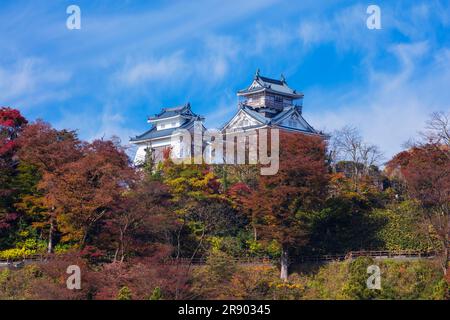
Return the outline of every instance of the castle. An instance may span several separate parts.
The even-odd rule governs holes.
[[[272,128],[304,134],[320,135],[302,116],[302,103],[304,95],[289,87],[283,75],[279,80],[261,76],[258,69],[252,82],[247,88],[236,92],[239,99],[237,113],[220,129],[224,136],[231,132],[254,131],[265,128]],[[164,148],[170,147],[179,150],[170,137],[180,129],[185,129],[193,132],[195,123],[201,123],[202,130],[206,130],[203,125],[204,118],[194,113],[189,103],[185,105],[171,108],[163,108],[160,113],[148,118],[148,122],[152,125],[150,129],[142,134],[130,139],[130,143],[137,145],[137,151],[134,161],[135,165],[142,164],[145,158],[149,148],[156,161],[162,160]],[[180,158],[184,156],[179,154]]]

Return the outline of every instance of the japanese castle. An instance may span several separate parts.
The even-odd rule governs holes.
[[[321,135],[302,116],[302,102],[304,95],[289,87],[283,75],[279,80],[261,76],[258,69],[249,87],[237,92],[239,99],[237,111],[233,117],[221,128],[221,132],[225,135],[230,132],[256,130],[264,128],[275,128],[302,134]],[[151,149],[153,155],[157,161],[162,160],[163,150],[168,147],[176,148],[171,139],[171,135],[178,129],[186,129],[193,133],[194,123],[203,123],[204,118],[194,113],[189,103],[185,105],[171,108],[163,108],[160,113],[148,118],[148,123],[152,125],[148,131],[131,139],[129,142],[138,146],[134,161],[135,165],[139,165],[145,160],[146,150]]]

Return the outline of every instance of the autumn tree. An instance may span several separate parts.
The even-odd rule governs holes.
[[[277,174],[269,176],[260,176],[257,187],[253,189],[249,189],[247,194],[244,189],[239,192],[243,195],[241,200],[244,206],[249,213],[258,236],[270,240],[275,239],[281,247],[281,279],[286,280],[288,276],[288,270],[289,252],[292,248],[304,245],[307,241],[307,231],[308,215],[318,209],[326,197],[328,177],[325,155],[325,143],[322,138],[318,137],[288,133],[283,133],[280,137],[280,166]]]
[[[80,149],[81,155],[76,161],[68,162],[57,168],[55,172],[44,176],[41,185],[48,193],[48,201],[55,210],[61,230],[72,240],[77,241],[81,247],[85,245],[97,222],[110,212],[116,202],[121,201],[122,194],[134,181],[134,171],[130,166],[128,156],[111,140],[96,140],[91,143],[84,144]]]
[[[19,147],[18,154],[18,158],[22,163],[33,167],[37,169],[40,176],[44,179],[48,179],[58,173],[62,166],[77,160],[82,156],[81,149],[82,144],[74,131],[61,130],[57,130],[51,127],[48,123],[39,120],[34,123],[28,125],[23,131],[18,140]],[[38,184],[38,191],[32,194],[29,194],[18,202],[17,206],[26,213],[38,218],[35,227],[48,231],[48,252],[52,252],[54,247],[54,238],[58,228],[57,224],[58,216],[58,211],[51,199],[52,196],[47,184]]]
[[[118,261],[123,262],[126,256],[130,256],[133,253],[143,255],[150,254],[149,250],[152,250],[151,245],[159,244],[172,245],[172,234],[176,227],[176,220],[172,212],[168,210],[171,197],[168,187],[158,181],[153,181],[145,179],[138,183],[134,188],[127,191],[123,196],[122,200],[117,202],[106,222],[113,236],[113,241],[116,245],[114,253],[114,261]]]
[[[3,239],[8,238],[7,234],[11,229],[11,225],[17,218],[17,214],[13,204],[15,194],[14,179],[17,174],[17,162],[16,155],[18,147],[17,138],[27,123],[27,121],[18,110],[13,109],[6,107],[1,107],[0,110],[0,233]]]
[[[426,124],[426,130],[420,133],[420,139],[408,142],[409,149],[398,154],[387,164],[387,173],[396,178],[405,184],[408,195],[412,198],[417,200],[421,207],[425,218],[432,227],[430,231],[436,234],[439,238],[442,250],[442,256],[441,265],[445,275],[449,271],[450,223],[450,114],[442,112],[433,112]]]
[[[432,226],[434,231],[438,236],[440,240],[442,249],[442,267],[445,274],[448,272],[449,264],[449,257],[450,211],[450,156],[448,147],[444,145],[429,144],[425,144],[397,154],[388,164],[388,170],[397,172],[406,183],[408,194],[419,202],[425,217]]]
[[[329,150],[329,157],[331,161],[331,165],[334,172],[338,171],[342,171],[349,174],[353,182],[353,187],[355,191],[359,191],[361,180],[369,175],[371,169],[380,163],[383,157],[382,153],[377,146],[364,141],[359,131],[353,127],[347,126],[339,130],[337,130],[332,134]]]

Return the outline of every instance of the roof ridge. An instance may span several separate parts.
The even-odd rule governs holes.
[[[182,110],[191,106],[190,105],[189,103],[187,104],[181,105],[173,107],[165,107],[161,109],[164,111],[175,111]]]
[[[259,76],[259,77],[262,81],[271,83],[281,85],[285,85],[283,84],[286,83],[281,80],[271,78],[263,76]]]

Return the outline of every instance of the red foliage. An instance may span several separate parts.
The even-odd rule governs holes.
[[[156,287],[160,287],[164,299],[177,299],[190,298],[190,273],[185,266],[164,264],[163,260],[170,254],[172,248],[159,246],[151,257],[135,259],[122,263],[111,263],[98,266],[94,269],[78,253],[71,253],[55,256],[46,263],[39,265],[39,274],[31,283],[27,290],[29,298],[54,300],[67,299],[83,299],[112,300],[117,299],[118,292],[122,287],[126,286],[130,289],[133,299],[148,299]],[[81,290],[69,290],[66,286],[66,281],[69,276],[66,272],[69,265],[76,265],[80,267],[81,273]]]
[[[6,107],[0,107],[0,157],[9,154],[16,149],[17,145],[15,141],[20,130],[27,124],[27,120],[21,115],[20,111]]]
[[[248,194],[252,191],[251,190],[246,184],[242,182],[238,182],[230,187],[227,191],[228,195],[233,198],[238,198],[239,196],[243,196]]]
[[[27,121],[21,114],[18,110],[7,107],[0,107],[0,126],[11,127],[18,127],[22,126],[27,123]]]
[[[170,158],[170,156],[172,149],[171,147],[167,147],[163,149],[163,157],[164,161],[168,161]]]
[[[325,144],[322,138],[289,133],[282,133],[280,137],[280,166],[277,175],[261,176],[256,189],[252,190],[244,184],[238,184],[231,187],[228,194],[237,199],[252,218],[253,224],[263,237],[269,239],[276,239],[282,246],[288,246],[298,241],[303,236],[302,228],[297,218],[298,211],[307,211],[319,208],[326,196],[328,182],[329,178],[325,160]]]
[[[427,145],[422,147],[417,147],[407,151],[402,152],[397,155],[388,163],[387,168],[389,172],[396,170],[400,171],[400,176],[406,182],[410,195],[418,200],[425,206],[431,206],[441,205],[450,202],[450,155],[447,149],[434,145]]]
[[[89,245],[87,246],[86,246],[81,250],[79,254],[82,258],[86,259],[91,263],[95,263],[101,261],[105,256],[105,252],[101,250],[96,247]]]
[[[59,131],[51,127],[48,123],[38,120],[37,122],[29,125],[23,130],[18,140],[20,148],[18,153],[20,160],[36,166],[43,174],[55,172],[58,168],[64,164],[75,161],[81,157],[81,143],[74,132],[63,130]]]
[[[111,211],[116,202],[121,200],[123,192],[132,184],[136,174],[129,165],[129,160],[125,153],[110,141],[97,140],[89,144],[84,144],[79,150],[81,156],[73,161],[61,165],[53,172],[44,175],[43,179],[39,185],[48,192],[48,203],[62,219],[58,219],[62,230],[69,233],[72,239],[80,241],[81,245],[85,245],[90,233],[99,221],[105,217],[107,213]]]
[[[12,223],[16,222],[19,217],[20,216],[16,213],[9,213],[0,219],[0,230],[2,229],[6,229],[10,228]]]
[[[449,269],[450,251],[450,243],[449,239],[450,231],[450,153],[447,146],[443,146],[438,144],[427,144],[398,154],[389,162],[387,167],[390,172],[396,171],[400,173],[399,177],[406,182],[408,192],[411,197],[415,199],[422,205],[426,217],[433,227],[441,242],[443,255],[442,260],[442,267],[445,273]]]

